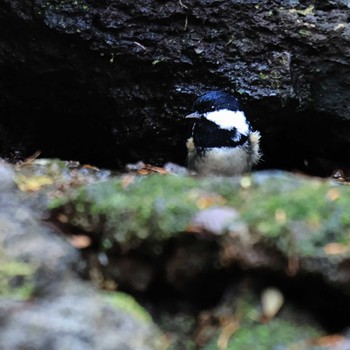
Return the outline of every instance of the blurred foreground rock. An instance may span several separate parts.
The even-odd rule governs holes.
[[[199,178],[187,176],[126,174],[101,183],[87,185],[52,203],[54,221],[64,223],[65,231],[68,235],[77,230],[90,237],[93,243],[85,252],[90,271],[100,270],[99,279],[94,281],[100,285],[115,283],[119,286],[135,293],[160,293],[159,287],[182,298],[187,298],[197,305],[207,305],[218,299],[229,286],[247,276],[255,282],[250,288],[261,291],[264,286],[277,285],[285,295],[299,300],[304,306],[305,310],[296,311],[292,301],[287,299],[285,304],[300,315],[306,310],[318,319],[321,326],[334,332],[346,329],[349,325],[347,316],[350,310],[347,306],[350,296],[349,281],[350,244],[348,206],[350,198],[350,188],[342,183],[279,172],[261,172],[238,178]],[[277,344],[296,341],[303,333],[296,331],[300,323],[304,330],[309,321],[290,321],[295,318],[287,314],[286,318],[282,315],[271,324],[259,328],[259,336],[264,337],[270,332],[275,332],[276,342],[263,341],[258,349],[269,349]],[[237,316],[237,306],[244,293],[232,294],[230,314],[235,320]],[[311,326],[310,333],[306,332],[302,349],[313,349],[314,345],[308,337],[325,335],[324,331],[313,333]],[[210,310],[208,321],[225,328],[225,324],[215,321]],[[292,334],[284,338],[283,322]],[[346,337],[341,336],[338,344],[347,344]],[[258,328],[260,313],[256,311],[255,323]],[[330,343],[323,348],[332,349],[335,343]],[[241,344],[233,336],[231,344]],[[252,344],[242,339],[242,344]],[[158,295],[164,300],[168,296]]]
[[[40,222],[41,211],[34,212],[23,201],[23,196],[16,188],[14,180],[15,175],[10,167],[0,163],[0,259],[1,263],[0,272],[0,348],[8,350],[33,349],[38,350],[59,350],[63,349],[86,350],[138,349],[143,350],[165,348],[159,332],[151,321],[150,317],[131,297],[118,293],[105,293],[97,291],[93,286],[79,278],[77,272],[84,264],[78,252],[52,229]]]
[[[148,166],[115,176],[98,169],[60,161],[39,159],[16,167],[1,164],[0,227],[2,248],[0,270],[1,316],[0,345],[7,349],[19,350],[25,345],[37,349],[61,349],[66,346],[75,349],[161,349],[180,350],[197,348],[210,349],[256,349],[261,350],[298,348],[303,350],[330,349],[345,350],[349,341],[346,331],[349,326],[349,221],[347,213],[350,191],[347,183],[306,177],[280,172],[261,172],[238,178],[201,178],[193,176],[167,173],[164,169]],[[274,310],[266,311],[266,303],[271,304],[275,293],[281,296]],[[129,294],[145,306],[163,333],[163,337],[146,312]]]

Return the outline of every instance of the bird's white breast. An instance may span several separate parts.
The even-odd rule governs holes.
[[[225,147],[218,148],[214,147],[207,150],[203,155],[199,156],[196,150],[189,151],[188,156],[188,164],[190,168],[204,175],[213,174],[228,176],[238,175],[250,171],[252,163],[250,161],[246,150],[242,147],[231,148]]]
[[[192,138],[187,141],[188,155],[188,167],[204,175],[212,174],[226,176],[231,176],[240,175],[245,173],[251,171],[252,165],[256,164],[260,159],[259,146],[260,133],[255,132],[250,135],[250,142],[246,142],[244,145],[237,147],[219,147],[207,148],[203,155],[198,154]]]

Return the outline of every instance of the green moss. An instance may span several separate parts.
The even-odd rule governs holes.
[[[3,297],[8,297],[23,300],[27,300],[32,296],[34,287],[34,267],[27,263],[12,260],[6,257],[1,250],[0,252],[0,295]]]
[[[273,178],[262,186],[253,185],[245,194],[240,194],[243,201],[240,206],[243,219],[248,222],[251,228],[269,239],[276,241],[281,249],[290,254],[298,253],[304,255],[323,254],[323,246],[330,242],[350,243],[350,221],[347,213],[346,204],[350,199],[349,188],[336,185],[325,181],[300,179],[293,183],[296,179],[291,178],[286,181],[277,181]],[[281,187],[278,191],[273,182],[279,183]]]
[[[70,199],[74,204],[74,215],[72,223],[89,231],[104,231],[110,240],[112,236],[117,242],[126,242],[133,239],[142,240],[148,237],[158,240],[169,238],[175,232],[181,232],[185,230],[193,214],[198,208],[198,203],[206,194],[195,188],[196,181],[189,178],[158,176],[149,176],[147,177],[136,177],[131,184],[125,185],[123,178],[117,178],[111,181],[81,188]],[[52,206],[62,205],[62,201],[56,202]]]
[[[266,350],[277,349],[282,346],[288,344],[298,344],[308,339],[316,337],[320,335],[320,332],[307,326],[295,324],[289,321],[276,319],[264,324],[258,324],[252,327],[239,329],[232,338],[227,349],[230,350],[238,349],[243,350],[249,350],[253,349],[260,350]]]
[[[166,240],[180,232],[186,231],[195,213],[204,208],[221,205],[231,206],[239,210],[243,219],[249,226],[251,232],[261,239],[271,242],[288,255],[322,255],[324,246],[331,241],[350,245],[350,216],[348,215],[347,204],[350,200],[350,188],[325,181],[305,178],[284,174],[272,176],[264,173],[238,179],[216,178],[200,178],[156,175],[140,177],[118,177],[106,182],[85,186],[72,193],[68,198],[54,202],[53,207],[60,208],[69,218],[71,223],[87,231],[103,233],[103,245],[107,247],[113,246],[113,242],[135,244],[145,239],[156,240]]]
[[[310,37],[312,34],[309,30],[303,29],[301,29],[298,31],[300,35],[306,37]]]
[[[241,328],[232,336],[227,349],[232,350],[240,349],[241,350],[249,350],[253,349],[258,350],[267,350],[283,348],[287,349],[286,345],[291,344],[299,349],[309,349],[305,342],[309,339],[315,338],[320,335],[320,332],[304,325],[300,327],[298,324],[294,324],[288,321],[275,319],[265,324],[260,324],[247,328]],[[210,350],[219,349],[217,338],[205,347],[205,350]]]
[[[266,323],[262,323],[258,321],[260,312],[259,301],[251,294],[249,293],[241,296],[235,309],[235,314],[239,322],[237,331],[232,333],[229,339],[226,349],[231,350],[252,350],[260,350],[285,349],[294,348],[307,350],[308,341],[324,335],[321,329],[308,320],[303,320],[302,315],[297,315],[297,311],[291,308],[283,316],[279,316]],[[222,328],[218,333],[207,345],[203,350],[212,350],[220,349],[219,345]]]
[[[126,313],[130,314],[135,317],[139,320],[143,322],[148,323],[152,322],[152,319],[148,312],[139,304],[135,300],[133,297],[125,293],[119,292],[104,292],[103,295],[105,300],[110,304],[115,307],[119,310],[125,311]]]

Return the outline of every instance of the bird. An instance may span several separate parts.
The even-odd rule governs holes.
[[[193,170],[198,174],[205,175],[231,176],[242,175],[251,171],[252,167],[258,163],[262,155],[260,151],[260,131],[254,131],[239,103],[238,99],[232,94],[225,91],[210,91],[197,98],[193,105],[193,112],[184,118],[194,120],[191,137],[186,141],[187,151],[187,165],[188,169]]]

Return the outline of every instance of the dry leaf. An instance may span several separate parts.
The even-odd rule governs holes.
[[[344,254],[350,252],[350,246],[339,243],[333,242],[334,243],[330,243],[324,246],[324,250],[327,255],[331,255]]]
[[[282,209],[281,210],[280,208],[275,211],[275,220],[278,224],[282,224],[281,225],[286,223],[287,221],[287,216],[286,212]]]
[[[141,169],[136,172],[140,175],[149,175],[151,172],[148,170],[144,168],[145,169]]]
[[[85,168],[91,170],[99,171],[100,169],[97,167],[89,164],[85,164],[81,166],[83,167],[81,168]]]
[[[122,178],[121,182],[122,186],[124,189],[128,187],[128,186],[134,182],[135,178],[135,176],[133,175],[127,174],[129,175],[126,175],[122,176]]]
[[[198,199],[196,200],[196,204],[199,209],[205,209],[213,206],[214,205],[220,205],[225,203],[225,199],[221,196],[216,194],[202,194],[204,195],[200,195]]]
[[[51,177],[45,176],[31,176],[31,177],[20,175],[16,177],[16,182],[20,190],[26,192],[35,192],[39,190],[44,186],[50,185],[54,183],[54,181]]]
[[[312,342],[314,346],[315,345],[323,347],[327,347],[327,348],[339,345],[347,339],[343,336],[338,334],[333,334],[335,335],[330,335],[319,338]]]
[[[138,169],[137,173],[141,175],[147,175],[152,173],[167,174],[168,174],[168,171],[163,168],[155,166],[148,164],[144,164],[142,168],[140,169]]]
[[[69,220],[68,216],[65,215],[61,213],[59,215],[58,213],[57,220],[60,222],[64,224],[66,224],[70,221]]]
[[[91,242],[91,238],[85,235],[74,235],[67,237],[68,242],[73,246],[78,249],[83,249],[88,247],[91,246],[92,240]]]
[[[334,188],[331,189],[327,192],[326,197],[329,201],[335,201],[340,198],[340,191],[338,189]]]
[[[166,174],[168,173],[164,168],[150,165],[148,164],[146,164],[145,168],[149,170],[149,171],[158,173],[162,174]]]

